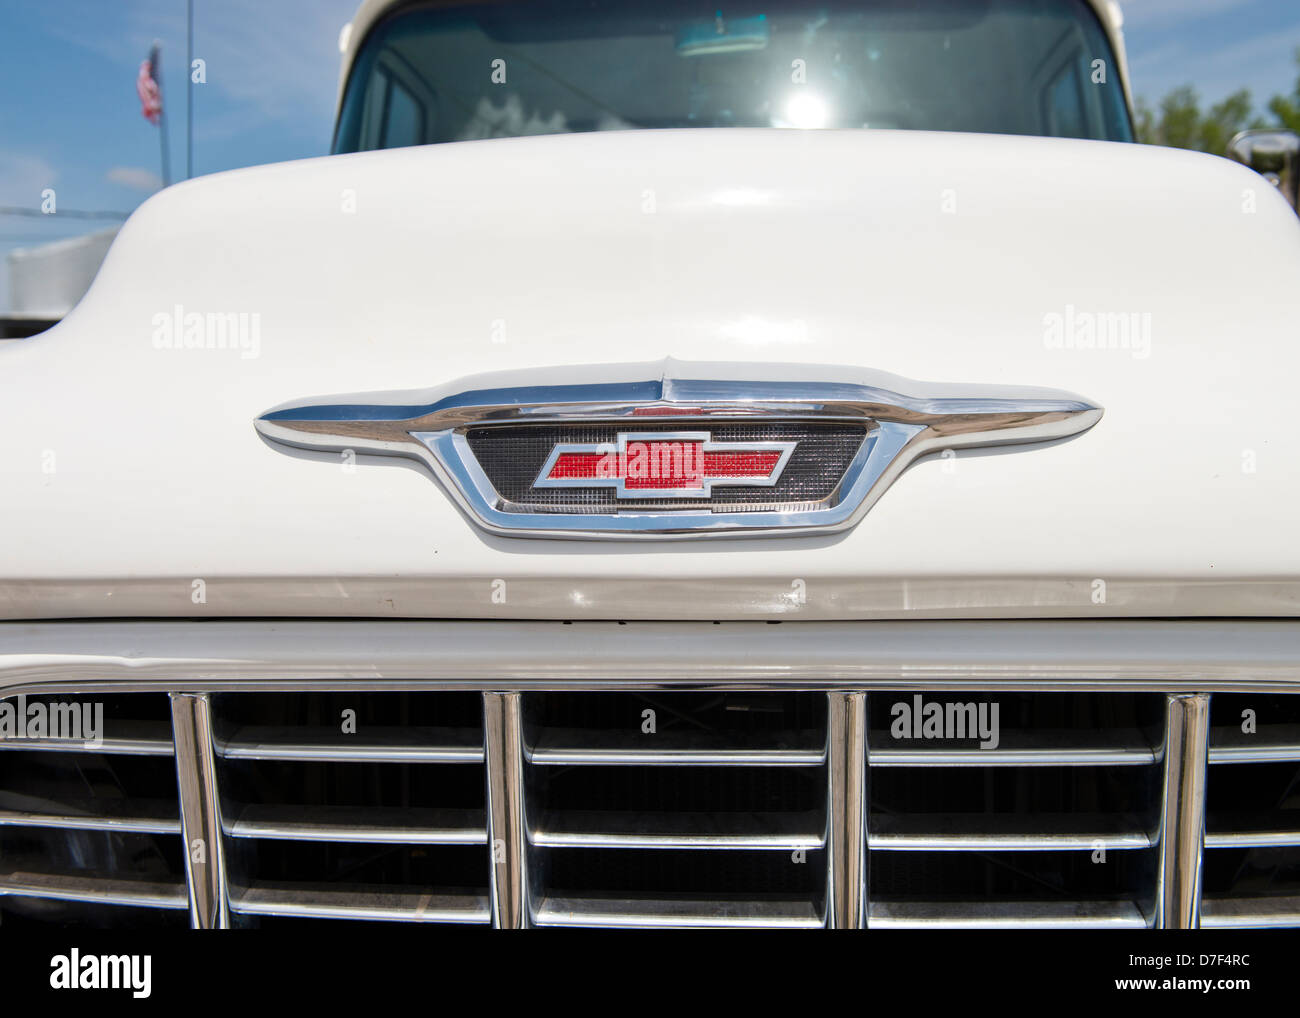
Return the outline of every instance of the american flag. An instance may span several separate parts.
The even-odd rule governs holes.
[[[154,45],[150,51],[149,57],[141,63],[136,82],[137,92],[142,105],[142,114],[151,124],[158,125],[162,112],[162,101],[159,80],[159,68],[160,54],[158,45]]]

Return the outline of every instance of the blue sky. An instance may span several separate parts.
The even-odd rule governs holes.
[[[131,210],[159,184],[159,131],[142,118],[133,86],[137,69],[154,38],[161,40],[174,177],[184,172],[185,0],[0,0],[0,206],[38,207],[43,188],[55,187],[61,209]],[[194,173],[203,174],[245,165],[322,155],[328,150],[339,63],[337,37],[360,0],[195,0],[195,55],[206,60],[208,83],[194,87]],[[1293,54],[1300,45],[1300,4],[1295,0],[1123,0],[1134,92],[1154,100],[1180,84],[1193,83],[1208,101],[1249,86],[1259,102],[1275,92],[1291,92],[1298,74]],[[0,252],[82,233],[102,225],[57,216],[34,218],[0,215]],[[8,306],[7,279],[0,264],[0,309]]]

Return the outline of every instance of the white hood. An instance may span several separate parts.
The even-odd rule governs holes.
[[[1044,139],[907,133],[729,130],[595,134],[470,143],[334,157],[227,173],[176,186],[152,198],[127,222],[89,294],[67,320],[39,338],[0,345],[0,616],[402,616],[639,618],[1300,614],[1300,546],[1294,538],[1300,479],[1294,384],[1300,223],[1262,178],[1224,159],[1158,148]],[[424,388],[485,371],[661,360],[743,363],[787,361],[872,368],[932,383],[1041,385],[1078,393],[1106,409],[1103,421],[1076,439],[1008,451],[976,450],[914,463],[853,530],[839,535],[637,545],[492,537],[480,531],[418,465],[364,457],[354,468],[281,452],[258,437],[253,419],[284,401],[335,393]],[[242,349],[166,349],[168,323],[192,312],[246,314]],[[1124,321],[1132,328],[1118,348],[1075,349],[1073,338]]]

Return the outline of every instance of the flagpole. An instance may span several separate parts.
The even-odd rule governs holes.
[[[186,130],[186,179],[190,179],[192,175],[192,126],[193,90],[193,0],[187,0],[187,54],[186,77],[187,103]]]
[[[171,184],[168,137],[161,69],[161,42],[155,41],[154,50],[157,55],[154,70],[154,77],[158,87],[160,108],[159,118],[162,175],[164,188]]]

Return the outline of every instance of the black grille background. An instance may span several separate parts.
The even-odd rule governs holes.
[[[816,505],[833,495],[866,435],[866,426],[850,423],[823,424],[800,422],[770,423],[675,420],[670,424],[644,424],[639,421],[575,425],[518,425],[470,428],[466,436],[471,450],[500,496],[506,501],[505,510],[517,512],[614,512],[621,509],[660,510],[712,509],[719,511],[758,511]],[[716,486],[711,499],[618,499],[612,487],[534,489],[533,484],[556,443],[615,443],[620,430],[657,433],[707,429],[717,442],[794,441],[798,443],[777,484],[771,487]]]

